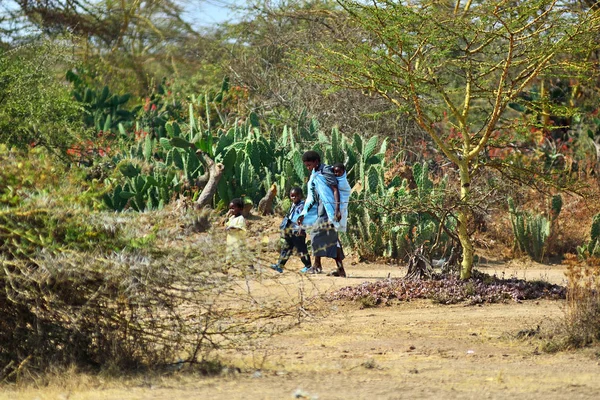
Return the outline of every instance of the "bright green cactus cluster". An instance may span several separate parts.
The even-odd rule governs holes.
[[[140,166],[128,160],[125,160],[117,167],[124,178],[124,182],[115,184],[112,191],[104,195],[103,199],[106,205],[114,210],[120,211],[127,207],[136,211],[141,211],[153,209],[160,209],[170,201],[172,193],[177,190],[178,185],[175,171],[171,169],[162,170],[158,168],[153,169],[152,174],[144,174]]]
[[[548,239],[551,233],[551,221],[541,214],[535,214],[518,210],[512,198],[508,198],[508,203],[511,222],[515,239],[515,244],[520,251],[526,253],[535,261],[541,262],[545,254]],[[562,200],[553,199],[552,204],[552,211],[556,212],[556,216],[552,218],[557,218],[562,206]]]
[[[384,180],[385,164],[385,155],[387,148],[387,139],[383,140],[380,145],[378,136],[373,136],[367,139],[356,133],[351,138],[341,134],[337,128],[333,128],[329,137],[320,131],[316,132],[318,140],[311,148],[321,154],[325,163],[332,164],[340,162],[345,164],[348,180],[352,186],[359,184],[363,189],[362,194],[364,198],[377,194],[382,196],[386,187]],[[299,161],[301,161],[299,153],[298,155]]]
[[[412,171],[417,187],[410,191],[407,181],[396,176],[385,186],[382,172],[376,179],[370,178],[378,184],[366,185],[369,189],[360,193],[356,192],[351,196],[348,230],[345,240],[364,258],[374,258],[381,256],[398,259],[406,259],[420,244],[428,244],[428,250],[437,255],[441,255],[450,250],[450,239],[440,227],[442,223],[451,231],[457,222],[452,216],[442,219],[428,210],[442,208],[447,180],[443,179],[437,184],[429,178],[428,163],[413,164]],[[436,249],[430,248],[434,243],[438,244]],[[379,170],[371,166],[368,170],[375,171]],[[363,178],[368,183],[369,175]]]
[[[144,202],[151,194],[144,195],[140,192],[156,190],[152,183],[159,179],[150,179],[148,184],[136,186],[134,182],[113,184],[113,191],[105,196],[105,202],[110,208],[121,210],[129,204],[135,209],[143,210],[142,204],[146,204],[146,209],[160,207],[168,202],[183,186],[194,186],[199,178],[206,172],[197,153],[198,149],[215,161],[224,165],[224,172],[218,185],[215,203],[224,206],[234,197],[246,197],[256,203],[266,192],[273,183],[277,186],[279,195],[283,199],[292,186],[301,185],[307,180],[308,174],[302,161],[302,150],[290,128],[284,127],[281,136],[263,134],[259,128],[258,116],[252,112],[244,122],[235,121],[229,129],[209,129],[211,124],[196,116],[194,107],[190,107],[189,124],[173,121],[166,124],[163,131],[165,135],[158,140],[149,134],[131,146],[128,152],[122,153],[113,159],[115,166],[125,159],[140,161],[152,165],[147,169],[175,175],[167,184],[161,182],[161,190],[171,194],[161,202]],[[150,176],[139,173],[136,179],[140,180]],[[122,178],[132,179],[124,175]],[[136,196],[128,195],[135,192]]]
[[[88,126],[96,129],[96,131],[113,132],[122,131],[128,129],[133,123],[136,114],[141,106],[134,107],[131,111],[124,108],[131,97],[130,93],[121,94],[111,93],[109,87],[105,86],[98,90],[91,88],[85,84],[83,79],[73,71],[69,70],[66,75],[67,80],[75,85],[72,93],[76,100],[84,105],[86,111],[84,119],[84,123]]]

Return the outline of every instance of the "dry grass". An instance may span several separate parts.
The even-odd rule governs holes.
[[[542,346],[545,351],[552,352],[576,349],[600,344],[600,259],[592,258],[582,261],[572,254],[566,254],[565,261],[567,268],[565,274],[568,282],[567,287],[566,305],[564,311],[564,317],[555,323],[553,327],[541,337],[545,341]]]
[[[574,262],[574,256],[568,258],[569,264],[568,269],[566,274],[568,279],[567,302],[565,320],[565,325],[567,333],[567,346],[577,348],[600,342],[600,259],[593,258],[589,258],[583,262]]]
[[[296,325],[310,313],[311,304],[319,295],[309,295],[295,287],[291,291],[272,270],[263,268],[272,261],[272,242],[261,240],[268,232],[252,237],[252,262],[257,268],[247,269],[247,263],[225,267],[225,232],[217,222],[207,235],[191,232],[186,228],[195,221],[198,212],[192,209],[169,208],[161,211],[139,214],[94,213],[86,221],[93,226],[101,226],[125,239],[126,247],[116,252],[99,247],[94,251],[63,250],[49,252],[30,249],[24,254],[17,245],[10,258],[0,258],[4,285],[0,309],[0,380],[39,379],[48,368],[64,368],[70,365],[97,371],[136,371],[148,369],[162,370],[182,365],[209,366],[211,352],[218,349],[252,346],[253,341],[279,333]]]

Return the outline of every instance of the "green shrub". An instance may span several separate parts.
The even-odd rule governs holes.
[[[60,154],[65,154],[67,149],[77,140],[83,131],[80,121],[81,109],[79,105],[72,97],[68,89],[58,77],[57,71],[69,63],[68,50],[56,42],[52,43],[40,41],[29,45],[24,45],[8,51],[0,48],[0,143],[23,148],[33,145],[42,146]]]

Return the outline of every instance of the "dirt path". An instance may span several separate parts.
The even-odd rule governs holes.
[[[412,301],[385,307],[361,309],[359,305],[339,302],[325,305],[325,317],[310,319],[300,326],[244,351],[222,354],[223,359],[240,368],[216,377],[208,378],[183,375],[123,384],[96,382],[91,388],[84,385],[0,393],[0,399],[217,399],[229,400],[234,399],[455,399],[600,399],[600,388],[598,355],[591,350],[570,353],[548,354],[538,351],[539,341],[516,338],[519,331],[548,325],[562,315],[563,301],[535,301],[477,306],[440,306],[427,301]],[[306,296],[365,281],[402,276],[404,271],[398,267],[372,264],[348,265],[349,279],[322,276],[304,277],[292,272],[283,273],[274,288],[291,296],[300,290]],[[542,279],[555,283],[563,282],[565,269],[561,266],[546,266],[511,263],[480,265],[486,272],[531,279]],[[290,261],[290,271],[298,267]]]

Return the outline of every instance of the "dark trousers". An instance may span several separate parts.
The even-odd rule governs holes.
[[[292,253],[295,248],[302,262],[305,266],[309,267],[311,266],[311,262],[306,243],[306,235],[295,235],[284,235],[283,238],[284,240],[282,246],[278,263],[279,266],[283,266],[289,259]]]

